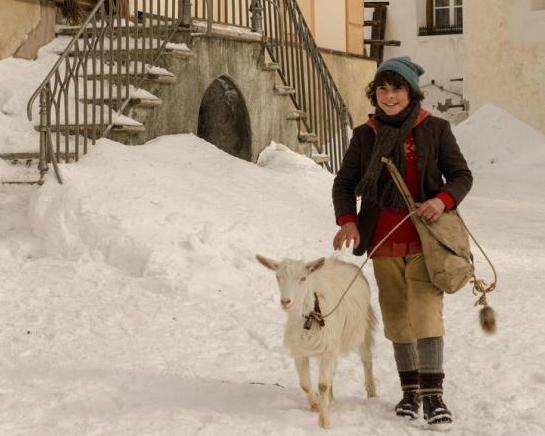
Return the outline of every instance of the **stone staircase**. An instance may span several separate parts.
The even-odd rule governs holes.
[[[83,27],[57,26],[58,52],[62,56],[29,101],[29,113],[43,127],[35,126],[40,133],[39,144],[50,143],[58,161],[66,163],[76,161],[90,150],[97,139],[104,137],[129,145],[139,145],[161,135],[200,132],[200,110],[205,104],[205,93],[219,80],[234,92],[239,92],[245,102],[250,125],[251,151],[241,158],[256,161],[261,150],[273,140],[309,157],[335,171],[340,155],[339,146],[346,147],[344,128],[347,110],[295,2],[291,0],[281,0],[299,29],[296,34],[285,33],[282,37],[271,23],[271,17],[263,16],[263,28],[256,32],[252,29],[259,28],[260,17],[250,27],[247,23],[242,26],[206,22],[204,18],[194,18],[186,22],[188,0],[180,0],[178,6],[184,5],[183,19],[154,15],[153,10],[128,17],[128,0],[122,0],[113,18],[105,20],[104,0],[97,0],[96,6]],[[39,156],[37,139],[36,152],[3,153],[0,157],[24,168],[31,168]],[[51,124],[38,120],[36,98],[53,102],[47,105]],[[300,58],[302,70],[297,70],[293,61],[293,49]],[[282,55],[283,51],[292,55],[291,62]],[[333,160],[320,150],[331,150]],[[45,163],[43,156],[40,162],[42,173]],[[171,1],[173,16],[176,2]]]
[[[163,67],[147,66],[143,71],[137,69],[133,63],[121,62],[94,62],[78,75],[80,81],[104,77],[104,83],[98,81],[92,94],[78,98],[79,114],[86,113],[88,121],[87,125],[62,124],[58,126],[51,125],[51,135],[69,135],[69,153],[62,153],[62,161],[69,162],[76,160],[88,151],[94,141],[104,136],[110,139],[129,145],[139,145],[161,134],[176,133],[196,133],[196,129],[182,128],[173,133],[167,128],[160,129],[162,113],[171,111],[173,107],[165,107],[165,97],[173,93],[172,88],[179,85],[180,80],[190,84],[194,78],[197,58],[201,53],[189,47],[196,42],[205,38],[198,25],[181,31],[178,39],[185,42],[168,45],[159,62]],[[292,131],[291,135],[283,135],[291,139],[291,143],[287,145],[296,151],[313,157],[316,162],[323,163],[328,161],[328,157],[319,154],[315,148],[318,138],[315,133],[305,131],[303,121],[308,114],[295,109],[289,97],[295,93],[295,89],[279,84],[275,74],[279,68],[278,64],[265,61],[262,54],[262,61],[253,67],[270,83],[269,97],[284,114],[283,129]],[[37,178],[35,171],[39,156],[37,152],[11,153],[4,153],[0,157],[14,165],[25,169],[28,182],[35,182]],[[110,107],[112,111],[119,111],[118,103],[127,97],[131,98],[118,115],[114,117],[114,123],[105,133],[98,114],[93,118],[93,107],[102,103]],[[224,28],[217,32],[213,32],[213,37],[241,43],[261,44],[254,34],[235,33],[231,34]],[[111,87],[108,74],[110,69],[129,78],[130,83],[140,82],[140,88],[129,87],[128,91],[123,87],[118,88],[113,75]],[[78,27],[60,26],[57,31],[58,37],[68,37],[76,34]],[[129,47],[123,46],[124,59],[133,59],[133,51],[129,42]],[[132,35],[137,35],[138,26],[131,26],[121,32],[128,30]],[[152,51],[144,53],[140,49],[138,54],[150,56]],[[88,145],[83,148],[86,137]],[[23,176],[18,182],[25,181]],[[75,100],[71,104],[77,106]]]

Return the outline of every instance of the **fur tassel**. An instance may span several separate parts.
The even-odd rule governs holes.
[[[480,310],[479,317],[480,323],[482,328],[485,333],[490,334],[495,333],[496,329],[496,316],[494,311],[491,306],[486,305]]]

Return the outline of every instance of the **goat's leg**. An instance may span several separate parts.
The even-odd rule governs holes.
[[[330,428],[329,409],[331,394],[331,389],[337,356],[328,353],[321,356],[320,361],[320,366],[318,386],[319,395],[319,426],[323,428]]]
[[[297,356],[299,357],[294,357],[296,369],[299,377],[301,389],[306,393],[309,403],[311,410],[316,411],[318,410],[318,401],[317,394],[313,391],[311,382],[310,378],[309,357]]]
[[[338,360],[336,360],[334,366],[334,367],[331,384],[330,385],[329,394],[329,398],[330,402],[332,402],[334,398],[333,391],[333,380],[337,371],[338,364]]]
[[[372,354],[371,349],[373,345],[373,341],[372,332],[370,329],[367,329],[364,340],[360,347],[360,355],[363,366],[365,378],[365,386],[368,398],[377,396],[375,382],[373,373]]]

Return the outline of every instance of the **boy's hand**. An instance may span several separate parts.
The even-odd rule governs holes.
[[[333,242],[333,248],[336,250],[340,250],[345,242],[346,244],[347,249],[352,241],[355,248],[359,246],[360,242],[360,235],[357,226],[355,222],[348,222],[342,226],[335,236]]]
[[[417,214],[425,218],[430,222],[434,222],[438,220],[443,213],[445,209],[445,205],[442,200],[436,197],[426,201],[419,206],[417,210]]]

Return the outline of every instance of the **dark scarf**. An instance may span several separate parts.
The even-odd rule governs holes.
[[[416,120],[420,110],[420,104],[413,104],[408,106],[399,113],[393,116],[388,115],[377,106],[375,113],[374,120],[377,131],[372,155],[367,170],[355,189],[356,195],[361,196],[363,200],[377,205],[381,208],[404,210],[406,206],[392,178],[388,177],[379,185],[379,180],[384,168],[381,158],[386,157],[392,160],[403,177],[405,176],[405,160],[404,141],[414,126]]]

